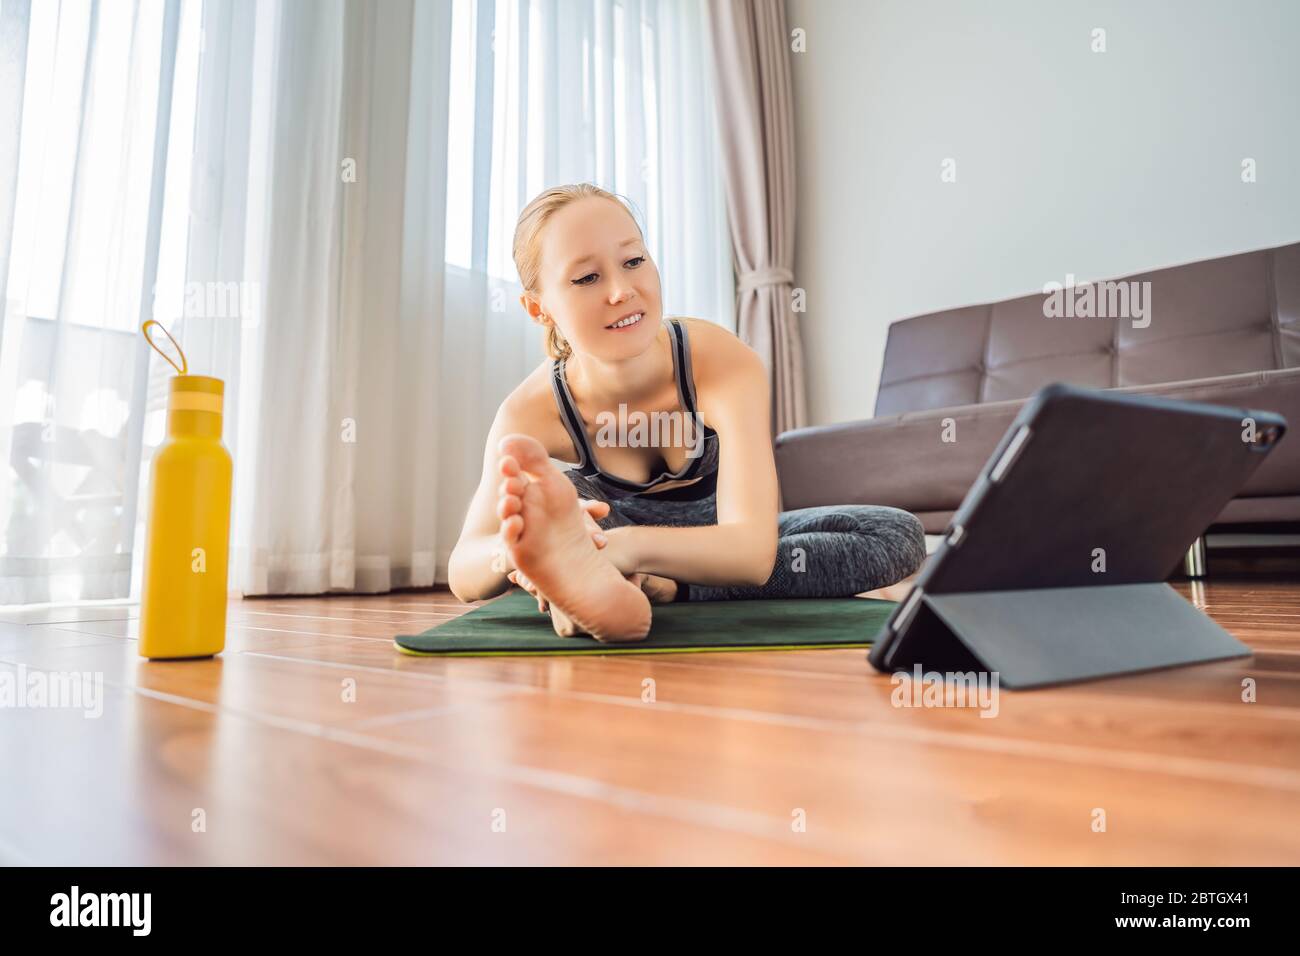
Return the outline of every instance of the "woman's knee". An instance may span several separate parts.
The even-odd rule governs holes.
[[[855,519],[858,533],[869,538],[888,553],[891,563],[899,580],[913,573],[922,565],[926,555],[925,533],[923,524],[914,514],[901,509],[885,506],[854,505],[845,507]]]
[[[910,512],[899,510],[898,522],[900,527],[899,533],[906,546],[906,563],[908,567],[905,577],[915,572],[925,560],[926,554],[926,543],[924,526],[920,519]]]

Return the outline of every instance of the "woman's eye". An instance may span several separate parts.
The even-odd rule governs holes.
[[[591,285],[599,275],[595,273],[591,273],[577,279],[571,280],[572,284],[577,285]],[[625,262],[625,266],[631,265],[635,268],[645,261],[645,257],[635,257]]]

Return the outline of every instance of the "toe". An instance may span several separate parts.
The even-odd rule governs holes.
[[[507,545],[513,545],[518,542],[524,528],[524,522],[520,515],[516,514],[508,517],[502,520],[500,531],[501,536]]]
[[[522,510],[522,498],[512,495],[503,495],[498,499],[497,514],[498,518],[503,521],[513,515],[518,515]]]
[[[501,439],[497,448],[503,457],[503,464],[506,457],[514,459],[523,471],[532,475],[540,476],[554,470],[546,451],[540,442],[530,436],[521,434],[510,434]]]

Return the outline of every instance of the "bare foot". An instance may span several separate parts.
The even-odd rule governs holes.
[[[522,572],[516,569],[509,572],[506,577],[537,600],[539,612],[549,614],[555,633],[562,637],[570,637],[579,635],[583,633],[581,629],[558,608],[551,606],[549,602],[532,581]]]
[[[626,580],[615,565],[600,554],[588,531],[573,483],[552,465],[542,445],[530,436],[515,434],[504,437],[499,444],[501,484],[498,505],[502,537],[514,567],[525,574],[549,603],[582,631],[604,642],[641,641],[648,634],[651,620],[650,602],[640,588]]]
[[[656,575],[639,573],[629,576],[629,581],[640,586],[652,604],[665,604],[674,602],[678,591],[678,584],[674,580]]]
[[[906,598],[913,588],[915,580],[919,574],[919,570],[908,577],[894,584],[865,593],[861,596],[869,598],[887,600],[901,603]]]
[[[533,582],[524,574],[516,569],[509,572],[506,578],[538,600],[538,612],[549,614],[555,633],[563,638],[578,635],[583,632],[559,609],[551,606],[548,601]],[[626,577],[629,582],[640,587],[652,604],[665,604],[674,602],[678,586],[676,582],[670,579],[642,573],[637,573]]]

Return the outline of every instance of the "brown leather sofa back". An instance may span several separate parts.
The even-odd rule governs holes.
[[[1264,370],[1300,367],[1300,243],[1128,276],[1108,288],[1096,282],[1088,304],[1082,286],[1065,290],[1049,304],[1049,295],[1035,294],[1007,301],[938,312],[895,322],[890,326],[876,406],[877,416],[929,409],[1025,398],[1053,380],[1094,387],[1140,386]],[[1124,317],[1095,317],[1098,312],[1113,316],[1123,308],[1123,295],[1135,292]],[[1044,307],[1092,314],[1049,317]],[[1139,283],[1120,290],[1120,283]]]

